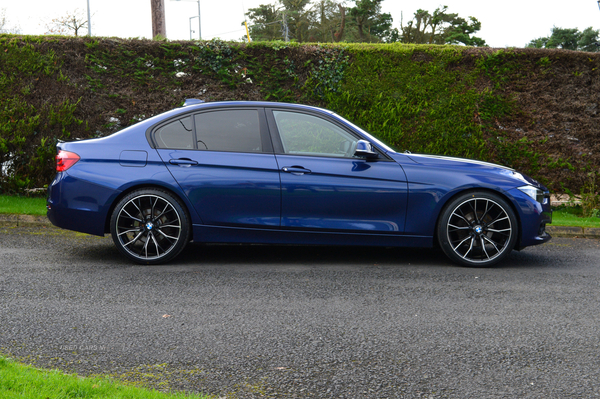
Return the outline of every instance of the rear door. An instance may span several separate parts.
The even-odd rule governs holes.
[[[279,173],[268,132],[264,110],[257,108],[228,108],[226,109],[213,109],[185,116],[162,125],[153,131],[153,139],[161,157],[176,180],[191,202],[205,225],[253,227],[280,227],[280,186]]]

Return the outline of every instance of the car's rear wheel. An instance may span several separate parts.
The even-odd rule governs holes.
[[[182,203],[170,194],[161,190],[148,188],[134,191],[123,198],[116,206],[111,217],[110,229],[113,240],[119,251],[133,261],[143,264],[158,264],[172,259],[181,252],[189,240],[190,228],[189,218]]]
[[[518,235],[518,223],[514,211],[505,200],[496,194],[485,192],[472,192],[456,198],[444,207],[437,229],[437,235],[440,246],[446,255],[454,262],[465,266],[478,267],[486,267],[494,265],[509,255],[515,245]]]

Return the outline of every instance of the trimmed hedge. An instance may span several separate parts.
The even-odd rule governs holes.
[[[53,177],[56,141],[105,136],[143,119],[181,105],[186,98],[198,98],[208,101],[233,100],[260,100],[297,102],[329,108],[402,150],[470,157],[515,167],[541,181],[556,191],[579,191],[593,174],[600,172],[600,141],[598,137],[598,106],[600,54],[541,49],[501,50],[452,46],[385,44],[300,45],[280,42],[241,44],[215,40],[207,42],[164,42],[132,39],[51,37],[0,35],[0,193],[21,193],[25,190],[47,185]]]

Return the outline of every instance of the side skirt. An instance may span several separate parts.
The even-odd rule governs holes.
[[[321,245],[346,245],[369,246],[402,247],[433,247],[433,237],[429,236],[396,235],[384,234],[363,234],[339,232],[301,231],[288,230],[256,229],[233,227],[224,227],[200,225],[193,225],[193,241],[207,243],[243,243],[276,244]]]

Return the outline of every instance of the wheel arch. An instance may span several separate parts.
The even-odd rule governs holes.
[[[187,214],[188,219],[192,225],[193,224],[192,213],[190,209],[190,205],[185,196],[168,186],[161,185],[156,183],[140,183],[127,188],[119,193],[113,200],[109,208],[105,218],[104,229],[104,234],[110,234],[110,223],[113,212],[116,206],[121,200],[123,198],[131,193],[131,192],[142,189],[157,189],[168,193],[180,201],[184,210]]]
[[[500,196],[511,208],[514,213],[517,220],[518,228],[518,234],[516,242],[515,249],[519,250],[522,237],[522,223],[520,214],[510,197],[501,191],[483,187],[470,187],[456,192],[444,199],[444,202],[438,213],[435,224],[433,242],[434,240],[434,246],[439,247],[438,232],[438,228],[440,220],[449,204],[456,198],[463,195],[471,193],[489,193]]]

